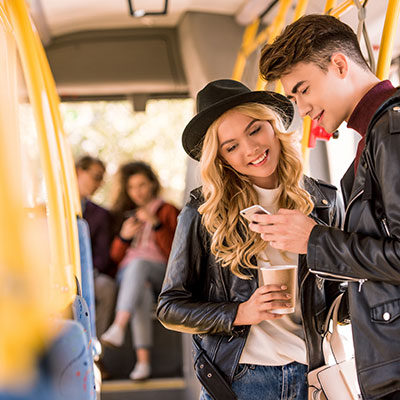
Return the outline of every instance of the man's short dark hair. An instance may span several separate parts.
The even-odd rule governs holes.
[[[327,67],[332,55],[337,52],[341,52],[363,68],[370,69],[363,56],[355,33],[350,27],[332,16],[315,14],[311,14],[302,17],[286,27],[282,33],[276,38],[272,44],[266,44],[261,51],[261,56],[259,66],[262,77],[267,81],[275,81],[291,71],[294,66],[300,62],[311,63],[315,63],[322,69],[326,71]]]
[[[76,168],[79,169],[78,168],[82,170],[87,170],[94,164],[96,164],[100,166],[105,171],[106,169],[104,163],[98,158],[93,157],[88,155],[85,155],[78,159],[78,160],[75,165]]]

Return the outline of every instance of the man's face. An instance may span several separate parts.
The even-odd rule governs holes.
[[[78,168],[77,171],[77,176],[79,192],[81,197],[88,197],[94,194],[101,185],[103,180],[104,173],[104,169],[98,164],[94,163],[86,170]]]
[[[348,76],[346,66],[340,65],[331,60],[327,66],[327,71],[323,70],[315,63],[310,63],[300,62],[287,74],[282,76],[281,80],[286,96],[296,103],[302,117],[308,115],[328,132],[334,132],[340,125],[343,121],[348,119],[351,114],[353,103],[351,93],[351,87],[345,78]]]

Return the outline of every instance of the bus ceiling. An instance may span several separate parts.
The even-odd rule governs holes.
[[[130,97],[135,100],[137,109],[141,109],[147,98],[160,97],[192,96],[209,80],[232,76],[237,54],[240,48],[245,27],[261,15],[261,25],[268,26],[274,20],[279,8],[279,0],[182,0],[178,1],[152,0],[111,1],[107,0],[58,0],[30,0],[31,13],[42,40],[62,99],[69,100]],[[368,1],[366,22],[372,45],[376,50],[379,46],[387,1]],[[254,88],[257,82],[257,65],[258,51],[247,60],[246,69],[240,80]],[[357,9],[353,7],[339,18],[357,29]],[[306,13],[322,13],[325,1],[309,0]],[[393,59],[400,54],[400,32],[396,32],[393,53]],[[285,22],[292,20],[298,1],[292,1]],[[138,15],[143,17],[132,17],[130,10]]]

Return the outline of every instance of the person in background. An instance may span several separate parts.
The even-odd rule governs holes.
[[[275,215],[257,217],[251,227],[276,249],[296,252],[307,255],[308,266],[312,272],[328,279],[347,279],[349,302],[358,377],[363,400],[400,400],[400,252],[400,126],[400,91],[395,89],[389,80],[380,81],[373,73],[364,59],[355,34],[351,28],[334,17],[325,15],[307,15],[286,27],[273,43],[265,45],[261,53],[260,66],[261,75],[268,81],[281,80],[286,95],[295,101],[302,116],[308,115],[328,132],[334,132],[344,121],[361,136],[354,161],[342,178],[342,190],[346,205],[346,214],[343,230],[322,225],[296,210],[288,210],[284,207]]]
[[[98,337],[104,333],[110,324],[115,305],[116,287],[115,278],[116,267],[110,256],[110,248],[113,237],[113,226],[111,212],[91,201],[90,198],[102,184],[105,171],[105,165],[100,159],[85,155],[76,162],[76,168],[78,187],[82,208],[83,218],[88,222],[91,242],[94,272],[94,281],[96,308],[96,329]]]
[[[195,368],[202,385],[201,400],[220,399],[255,399],[274,400],[282,398],[304,400],[308,397],[306,374],[308,368],[314,369],[324,363],[322,352],[322,327],[327,309],[339,291],[337,283],[320,283],[308,270],[305,257],[292,252],[281,253],[275,250],[249,229],[248,222],[239,214],[241,210],[258,203],[271,213],[284,206],[301,212],[328,225],[340,223],[341,209],[337,203],[337,189],[331,185],[303,176],[301,159],[295,134],[285,132],[293,117],[293,107],[288,99],[276,93],[260,91],[253,92],[240,82],[226,79],[210,82],[197,96],[198,113],[185,128],[182,138],[183,146],[188,155],[199,161],[203,186],[193,191],[189,202],[181,212],[166,275],[159,298],[157,316],[167,328],[193,334]],[[275,309],[290,308],[289,295],[286,287],[265,282],[258,270],[261,265],[267,267],[274,265],[298,264],[297,284],[299,293],[294,312],[285,315],[273,313]]]
[[[161,187],[158,179],[151,167],[147,164],[142,162],[131,162],[121,166],[119,173],[120,183],[118,194],[112,209],[118,225],[118,234],[113,241],[111,251],[111,257],[118,265],[117,280],[119,284],[115,319],[111,326],[101,337],[102,343],[120,347],[124,342],[125,330],[129,322],[131,322],[132,338],[135,348],[137,362],[130,375],[130,379],[135,380],[147,379],[151,375],[150,352],[153,338],[152,327],[152,316],[154,301],[154,294],[159,292],[165,274],[165,270],[175,231],[179,210],[171,204],[164,201],[160,196]]]

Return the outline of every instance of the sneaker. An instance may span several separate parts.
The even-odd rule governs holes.
[[[124,341],[125,332],[123,328],[116,324],[112,324],[108,329],[108,330],[101,335],[101,341],[106,345],[110,345],[116,347],[121,347]]]
[[[149,363],[141,363],[137,362],[134,368],[128,377],[132,380],[144,380],[149,378],[151,373],[151,368]]]

